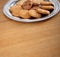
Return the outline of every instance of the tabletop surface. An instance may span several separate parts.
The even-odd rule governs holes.
[[[59,13],[53,17],[48,20],[42,22],[30,23],[26,23],[18,22],[11,20],[4,15],[2,10],[3,8],[3,7],[8,0],[0,0],[0,57],[60,57],[60,13]]]

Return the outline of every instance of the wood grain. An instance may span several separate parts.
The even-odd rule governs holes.
[[[2,11],[3,9],[3,7],[8,0],[0,0],[0,57],[60,57],[60,13],[59,13],[53,17],[48,20],[42,22],[32,23],[26,23],[16,22],[11,20],[4,15]]]

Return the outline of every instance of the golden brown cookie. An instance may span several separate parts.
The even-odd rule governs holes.
[[[45,1],[40,2],[41,5],[53,5],[53,3],[51,2]]]
[[[30,16],[37,18],[40,18],[41,16],[41,14],[37,13],[36,10],[32,9],[30,10],[29,11]]]
[[[19,16],[19,12],[21,8],[21,6],[13,5],[15,6],[11,6],[10,9],[9,9],[12,14],[12,15],[17,16]]]
[[[44,1],[42,0],[30,0],[35,4],[40,4],[40,2]]]
[[[47,10],[46,10],[39,8],[35,10],[37,11],[37,12],[41,14],[49,14],[51,13]]]
[[[19,15],[21,17],[25,19],[27,19],[31,17],[29,14],[29,11],[27,10],[20,10]]]
[[[17,2],[16,5],[20,6],[23,5],[24,2],[28,0],[21,0]]]
[[[53,6],[41,6],[42,9],[51,10],[55,9],[54,8]]]

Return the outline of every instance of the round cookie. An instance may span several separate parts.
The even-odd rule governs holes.
[[[37,18],[40,18],[41,16],[41,14],[37,13],[36,10],[32,9],[30,10],[29,11],[30,16]]]
[[[29,11],[27,10],[20,10],[19,15],[21,17],[25,19],[27,19],[31,17],[29,14]]]

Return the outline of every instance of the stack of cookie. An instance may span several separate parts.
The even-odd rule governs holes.
[[[54,9],[53,3],[48,1],[40,0],[19,0],[15,5],[10,7],[10,12],[11,12],[13,16],[20,17],[24,19],[31,19],[32,17],[36,19],[37,18],[41,18],[44,13],[44,15],[48,15],[52,12],[49,12]]]

